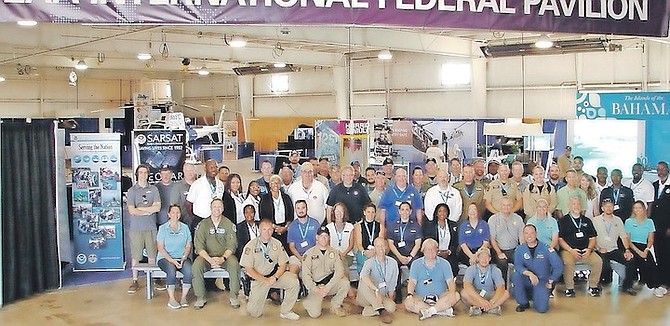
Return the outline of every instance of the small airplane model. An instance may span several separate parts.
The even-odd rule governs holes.
[[[216,125],[208,126],[200,126],[188,127],[187,125],[187,129],[189,136],[189,142],[204,138],[208,138],[211,144],[223,144],[224,136],[223,138],[224,129],[223,125],[224,121],[225,105],[223,105],[219,116],[218,122]]]

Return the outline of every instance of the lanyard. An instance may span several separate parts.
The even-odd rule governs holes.
[[[254,224],[250,227],[250,231],[256,236],[254,237],[258,237],[259,236],[258,231],[258,227]]]
[[[269,243],[267,244],[263,244],[260,240],[260,238],[257,238],[257,246],[262,252],[266,260],[270,261],[268,250]]]
[[[404,237],[405,231],[408,225],[408,222],[401,222],[401,226],[400,226],[399,230],[400,234],[400,242],[402,242],[404,241]],[[404,224],[404,228],[402,225],[402,224]]]
[[[481,270],[478,265],[477,269],[478,275],[480,279],[480,283],[483,284],[485,284],[487,279],[488,279],[490,272],[490,266],[487,266],[487,269],[483,276]]]
[[[336,236],[338,240],[338,246],[339,248],[342,244],[343,234],[345,225],[342,226],[342,231],[338,231],[337,228],[337,227],[334,223],[333,225],[336,232]]]
[[[440,242],[445,239],[448,233],[448,226],[445,221],[445,227],[443,228],[438,225],[439,238]]]
[[[368,223],[365,221],[363,222],[366,230],[366,232],[368,235],[370,245],[374,244],[373,243],[374,239],[375,226],[374,221],[372,223],[372,227],[371,231],[368,227]]]
[[[378,259],[375,259],[375,264],[383,282],[385,282],[386,276],[386,258],[384,258],[384,264],[382,268],[382,265],[379,263]]]
[[[234,195],[231,191],[231,197],[241,205],[244,201],[244,198],[241,193],[235,194]]]
[[[445,192],[447,193],[438,190],[439,193],[442,198],[443,202],[446,204],[450,195],[450,189],[449,189]]]
[[[575,226],[576,227],[578,232],[581,232],[582,222],[582,221],[581,217],[578,218],[579,222],[579,224],[576,223],[574,218],[570,217],[570,218],[572,222]]]
[[[303,190],[307,196],[308,200],[310,196],[312,191],[312,187],[311,187],[308,189],[303,186],[302,187]]]
[[[396,189],[400,190],[399,189],[396,184],[392,189],[395,194],[397,199],[399,200],[402,199],[405,194],[406,190],[407,192],[408,187],[406,187],[399,195],[397,190]]]
[[[612,192],[613,194],[613,198],[615,205],[618,204],[620,191],[620,188],[616,189],[613,188]]]
[[[209,186],[212,198],[215,198],[216,196],[216,191],[217,189],[216,184],[216,180],[214,180],[215,185],[212,185],[207,179],[207,183]]]
[[[282,198],[281,194],[280,194],[276,201],[274,198],[272,198],[274,206],[275,206],[275,211],[279,211],[279,208],[282,202]]]
[[[302,223],[299,223],[298,221],[298,225],[302,240],[305,241],[307,233],[309,228],[310,221],[308,218],[305,229],[303,231],[303,228],[301,226]]]
[[[431,278],[432,270],[434,270],[430,268],[426,265],[425,260],[422,262],[425,268],[425,272],[428,279],[430,280]],[[433,268],[437,266],[437,261],[435,261]],[[430,273],[429,271],[430,269]]]
[[[613,221],[606,221],[603,219],[605,223],[606,232],[608,236],[609,236],[613,227]]]

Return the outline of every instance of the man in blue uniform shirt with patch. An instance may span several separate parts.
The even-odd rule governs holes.
[[[559,278],[563,271],[563,265],[560,258],[553,248],[548,247],[547,244],[542,243],[537,240],[537,231],[535,226],[530,224],[524,227],[523,232],[526,243],[519,245],[515,252],[515,265],[516,271],[512,274],[513,290],[513,295],[518,304],[516,311],[521,313],[530,307],[528,295],[532,292],[532,300],[536,311],[543,314],[549,310],[549,299],[553,283]]]
[[[382,195],[379,203],[380,209],[380,219],[385,227],[392,227],[399,218],[399,213],[398,209],[402,202],[410,202],[412,209],[412,215],[415,216],[417,222],[421,224],[422,222],[423,202],[420,194],[416,188],[408,185],[407,173],[403,168],[398,168],[394,177],[395,183],[389,186]]]

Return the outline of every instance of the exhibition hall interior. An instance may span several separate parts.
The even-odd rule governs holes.
[[[152,323],[291,323],[309,325],[349,322],[508,325],[543,322],[582,325],[670,325],[667,291],[670,281],[670,189],[667,142],[670,136],[670,3],[650,0],[510,1],[500,0],[376,1],[354,0],[328,1],[28,1],[0,2],[0,324],[105,325]],[[484,239],[471,246],[473,233]],[[436,277],[430,264],[441,264]]]

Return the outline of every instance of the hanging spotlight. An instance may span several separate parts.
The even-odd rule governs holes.
[[[142,60],[148,60],[152,58],[152,55],[149,53],[138,53],[137,55],[137,59]]]
[[[237,48],[246,46],[247,40],[244,38],[240,36],[233,36],[229,42],[229,44],[231,47],[235,47]]]
[[[21,21],[17,21],[17,23],[19,26],[26,27],[32,27],[37,25],[37,22],[33,20],[19,20]]]
[[[554,43],[553,42],[546,34],[541,34],[537,41],[534,44],[536,48],[543,49],[547,49],[552,47]]]
[[[211,73],[207,70],[206,66],[202,66],[198,71],[198,75],[203,76],[207,76]]]
[[[86,70],[88,67],[85,61],[82,59],[83,60],[79,60],[75,65],[75,68],[78,70]]]
[[[378,54],[378,58],[381,60],[388,60],[392,59],[393,55],[392,54],[388,49],[383,49],[385,50],[381,50]]]

